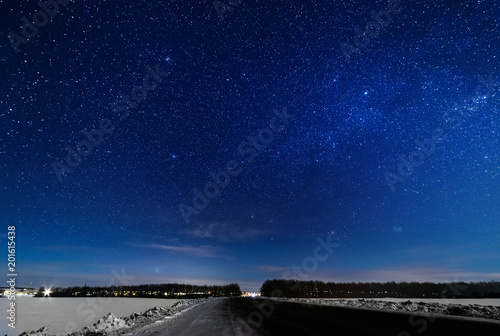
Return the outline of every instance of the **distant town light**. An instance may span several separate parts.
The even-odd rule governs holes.
[[[46,288],[44,292],[44,296],[49,296],[51,292],[51,290],[49,287],[48,289]]]

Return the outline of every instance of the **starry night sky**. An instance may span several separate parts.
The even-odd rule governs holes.
[[[0,219],[4,226],[0,239],[6,246],[7,226],[16,225],[18,284],[33,282],[33,286],[108,285],[116,273],[126,273],[131,284],[173,282],[212,284],[239,283],[243,290],[257,290],[265,279],[284,277],[338,281],[411,281],[500,280],[500,224],[499,29],[500,7],[497,1],[401,1],[399,5],[381,1],[232,1],[233,6],[216,9],[211,1],[71,1],[66,4],[15,52],[8,33],[21,34],[22,17],[30,19],[41,9],[35,1],[0,1],[2,36],[0,48]],[[336,243],[324,261],[314,257],[319,241]],[[94,144],[90,150],[83,131],[105,130],[92,133]],[[69,149],[76,151],[79,143],[82,155],[65,160]],[[391,6],[391,17],[371,17]],[[194,196],[207,186],[212,199]],[[219,174],[221,186],[215,187],[211,173]]]

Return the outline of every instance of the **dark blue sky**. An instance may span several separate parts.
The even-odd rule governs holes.
[[[0,2],[2,41],[0,47],[0,169],[2,240],[6,243],[7,226],[16,225],[17,238],[18,283],[55,286],[120,284],[115,274],[125,272],[129,283],[185,282],[199,284],[240,283],[243,290],[257,290],[265,279],[288,277],[334,281],[409,281],[500,280],[500,195],[499,58],[500,43],[499,28],[500,6],[494,1],[399,1],[338,1],[324,2],[242,1],[216,8],[212,2],[161,1],[151,4],[136,1],[62,2],[55,7],[52,0],[44,15],[36,1]]]

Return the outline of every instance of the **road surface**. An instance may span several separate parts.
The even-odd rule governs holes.
[[[427,314],[412,315],[407,313],[359,309],[346,307],[338,307],[247,298],[227,298],[207,302],[194,307],[162,322],[132,330],[126,335],[147,336],[294,336],[321,336],[325,335],[344,336],[410,336],[417,335],[432,336],[437,335],[441,336],[478,335],[484,336],[493,335],[500,336],[500,321],[488,321],[477,319],[456,317],[434,316]]]

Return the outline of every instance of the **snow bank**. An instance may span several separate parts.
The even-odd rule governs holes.
[[[477,304],[470,304],[466,305],[458,304],[444,304],[433,302],[414,302],[410,301],[398,302],[384,301],[361,299],[341,299],[297,298],[291,298],[287,299],[281,298],[270,298],[274,300],[281,300],[293,302],[297,302],[319,304],[333,306],[341,306],[357,308],[385,310],[411,312],[418,312],[457,316],[476,317],[489,319],[500,320],[500,306],[485,306]]]
[[[137,313],[135,312],[128,316],[120,317],[115,317],[111,312],[92,325],[84,327],[82,330],[66,335],[69,336],[102,336],[116,334],[124,329],[127,329],[140,324],[146,324],[151,323],[161,318],[174,315],[183,310],[203,302],[213,300],[213,298],[207,299],[195,299],[188,301],[180,301],[175,303],[169,307],[156,307],[149,309],[142,313]],[[37,331],[24,332],[19,336],[51,336],[48,333],[49,326],[44,326]]]

